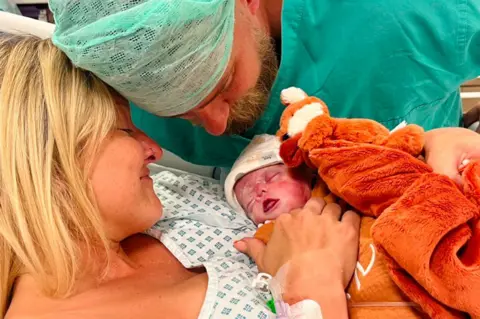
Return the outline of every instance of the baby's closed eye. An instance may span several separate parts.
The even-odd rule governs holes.
[[[280,175],[280,173],[278,172],[274,172],[272,173],[268,173],[265,178],[266,182],[271,182],[277,180]]]

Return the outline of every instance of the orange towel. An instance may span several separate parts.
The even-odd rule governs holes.
[[[370,231],[376,219],[364,216],[361,221],[359,255],[357,264],[353,278],[347,290],[348,298],[349,317],[352,319],[414,319],[427,318],[426,314],[422,311],[419,305],[411,301],[397,286],[390,276],[384,256],[378,252],[374,244]]]
[[[479,209],[480,195],[479,163],[470,163],[463,172],[465,186],[462,191],[447,177],[436,174],[424,163],[417,158],[423,147],[423,129],[411,124],[390,134],[381,124],[367,120],[334,119],[330,117],[327,107],[321,100],[311,97],[298,98],[298,93],[294,99],[281,99],[289,102],[281,120],[281,125],[278,135],[284,140],[280,153],[287,165],[296,166],[305,163],[318,169],[318,173],[332,192],[366,215],[378,218],[373,224],[372,231],[373,240],[376,248],[386,261],[391,278],[412,302],[417,303],[431,318],[464,318],[468,315],[480,319],[480,217]]]
[[[464,318],[455,309],[468,313],[473,316],[480,316],[479,291],[480,293],[480,229],[478,205],[469,200],[450,179],[423,169],[420,161],[403,152],[372,145],[359,145],[357,146],[326,148],[310,152],[310,158],[314,164],[318,166],[320,175],[337,195],[363,213],[374,216],[379,216],[372,229],[373,238],[378,250],[385,256],[392,278],[413,302],[419,303],[427,314],[433,318]],[[464,175],[475,169],[480,163],[473,163],[465,170]],[[466,188],[472,189],[471,183],[465,179]]]

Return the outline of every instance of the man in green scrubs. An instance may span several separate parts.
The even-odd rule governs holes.
[[[55,13],[58,27],[53,41],[78,65],[94,72],[132,101],[132,114],[135,123],[164,148],[195,164],[216,166],[228,168],[255,134],[276,132],[283,108],[279,99],[281,90],[293,85],[326,101],[333,117],[358,117],[376,120],[391,129],[403,121],[421,125],[427,130],[440,127],[461,125],[462,116],[459,86],[466,81],[480,75],[480,0],[472,0],[220,0],[224,3],[234,2],[235,28],[225,30],[233,34],[232,48],[224,52],[230,56],[219,77],[217,69],[208,79],[215,78],[215,82],[197,103],[173,113],[162,113],[163,109],[148,107],[129,96],[129,89],[117,84],[117,79],[100,70],[98,61],[85,61],[79,58],[78,51],[92,49],[100,44],[113,48],[120,47],[122,37],[111,38],[111,32],[85,34],[85,30],[98,30],[98,23],[104,21],[111,29],[130,9],[111,9],[89,13],[94,7],[74,1],[51,0],[51,5]],[[164,9],[155,21],[163,19],[172,25],[182,19],[191,23],[204,8],[203,4],[217,2],[214,0],[184,0],[185,8],[180,4],[170,15]],[[191,97],[171,94],[162,86],[155,97],[157,101],[177,102]],[[162,46],[134,53],[137,62],[153,54],[160,54]],[[134,1],[142,4],[145,16],[160,8],[147,7],[149,2],[162,3],[164,0]],[[71,44],[79,39],[90,41],[87,48],[73,48]],[[170,28],[168,35],[181,37],[182,28]],[[84,15],[82,19],[64,22],[80,12]],[[72,10],[66,3],[75,3],[77,10]],[[195,37],[184,39],[183,43],[192,42]],[[136,11],[134,18],[141,19],[142,15]],[[204,42],[199,41],[195,45],[200,48]],[[268,99],[264,97],[267,91],[271,92]],[[146,17],[142,27],[150,21]],[[112,65],[119,61],[111,58]]]

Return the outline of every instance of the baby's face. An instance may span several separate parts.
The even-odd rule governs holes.
[[[291,173],[285,165],[281,164],[270,166],[251,172],[240,179],[235,185],[234,190],[237,200],[247,214],[256,224],[263,223],[268,220],[275,220],[280,214],[289,213],[295,209],[303,207],[310,197],[311,193],[310,185],[311,179]]]

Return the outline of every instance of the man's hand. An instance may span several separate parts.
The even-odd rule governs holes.
[[[446,175],[454,180],[457,184],[461,185],[462,181],[459,170],[464,160],[471,160],[480,159],[480,135],[473,131],[463,128],[443,128],[426,132],[425,137],[425,149],[426,161],[433,169],[437,173]]]

